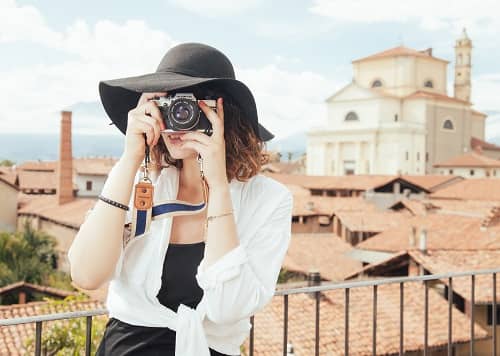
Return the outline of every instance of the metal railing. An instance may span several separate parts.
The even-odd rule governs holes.
[[[372,354],[376,356],[377,348],[377,306],[378,286],[388,284],[399,284],[399,297],[400,301],[399,314],[399,354],[404,356],[404,284],[412,282],[424,282],[425,291],[424,312],[424,344],[423,355],[429,355],[428,335],[429,323],[429,281],[448,280],[447,296],[448,302],[448,335],[447,350],[449,356],[453,354],[452,329],[453,289],[453,279],[459,277],[471,277],[471,306],[475,304],[475,293],[476,275],[492,275],[492,337],[491,354],[496,356],[496,327],[497,323],[496,286],[496,276],[500,269],[487,269],[483,270],[426,275],[407,277],[396,277],[354,281],[323,285],[276,290],[275,296],[283,296],[284,300],[283,355],[287,356],[288,332],[288,300],[290,295],[304,293],[315,293],[315,355],[319,356],[319,349],[320,293],[324,291],[339,290],[344,290],[344,355],[349,356],[349,304],[350,290],[354,288],[367,287],[373,287]],[[74,318],[86,317],[86,331],[85,356],[91,356],[91,341],[92,317],[107,314],[107,309],[94,309],[96,310],[59,313],[29,317],[25,317],[0,320],[0,326],[7,326],[28,323],[36,323],[35,338],[35,356],[41,356],[42,322]],[[475,350],[474,333],[474,308],[471,307],[470,323],[470,355],[474,355]],[[249,346],[249,355],[254,356],[254,316],[250,316],[252,326],[250,331]]]

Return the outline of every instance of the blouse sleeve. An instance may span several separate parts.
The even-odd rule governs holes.
[[[240,239],[240,244],[225,254],[206,269],[203,258],[198,267],[196,278],[200,287],[204,290],[207,300],[206,316],[215,323],[231,323],[253,315],[264,307],[273,298],[282,263],[289,245],[291,234],[291,224],[293,200],[292,194],[289,190],[285,189],[272,213],[262,217],[263,224],[250,236],[244,240]],[[259,216],[253,215],[253,221],[259,221]]]

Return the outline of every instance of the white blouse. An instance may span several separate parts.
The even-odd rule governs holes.
[[[240,244],[221,257],[206,269],[203,258],[197,268],[196,280],[203,291],[202,299],[195,309],[180,303],[177,313],[159,302],[156,296],[160,290],[164,259],[168,247],[172,221],[172,216],[151,221],[150,231],[131,239],[122,250],[109,286],[106,304],[110,316],[134,325],[166,327],[176,331],[176,356],[210,356],[209,347],[219,352],[233,355],[240,354],[240,347],[249,334],[251,326],[249,318],[264,307],[273,297],[280,269],[290,242],[293,196],[284,184],[261,174],[257,174],[244,183],[234,179],[229,183],[238,237]],[[162,170],[158,177],[152,177],[154,187],[154,203],[176,199],[179,185],[179,170],[173,165]],[[133,197],[132,193],[127,214],[127,222],[131,221]],[[143,175],[137,172],[135,182]]]

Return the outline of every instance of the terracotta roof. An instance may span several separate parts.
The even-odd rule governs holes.
[[[500,146],[493,143],[490,143],[488,142],[473,136],[472,136],[470,140],[470,146],[473,150],[476,146],[480,146],[483,150],[489,150],[500,151]]]
[[[28,289],[32,291],[54,296],[63,297],[78,294],[75,292],[47,286],[30,283],[23,281],[18,282],[12,283],[4,286],[0,288],[0,295],[6,293],[10,292],[17,289]]]
[[[487,114],[474,109],[471,109],[472,114],[478,116],[486,117],[488,116]]]
[[[26,161],[18,165],[16,165],[16,170],[37,171],[55,171],[57,168],[57,161]]]
[[[437,209],[441,208],[437,205],[433,204],[433,202],[429,202],[424,200],[420,200],[410,199],[403,198],[389,206],[388,208],[397,211],[401,211],[400,207],[404,208],[413,215],[423,215],[427,214],[430,210]]]
[[[313,234],[293,234],[291,240],[290,245],[284,260],[283,267],[288,270],[298,272],[307,275],[310,269],[319,271],[323,279],[334,281],[343,280],[345,276],[361,268],[362,263],[346,256],[346,252],[352,251],[352,246],[333,234],[311,233]]]
[[[476,153],[478,152],[470,151],[469,152],[456,156],[444,161],[436,163],[432,166],[437,167],[469,167],[492,168],[500,168],[500,160],[495,159]]]
[[[500,201],[500,179],[494,178],[475,178],[473,179],[465,179],[457,183],[441,189],[431,194],[430,198],[452,199],[475,200]]]
[[[0,166],[0,179],[12,185],[16,185],[17,172],[15,168],[13,167],[8,167]]]
[[[310,190],[307,189],[295,184],[285,184],[287,188],[291,191],[294,196],[294,197],[299,196],[311,196],[311,194]]]
[[[416,57],[423,58],[440,61],[440,62],[449,63],[449,61],[435,57],[430,54],[424,50],[420,51],[403,46],[398,46],[366,57],[359,59],[351,61],[353,63],[370,60],[374,60],[384,58],[404,56]]]
[[[431,192],[440,189],[442,185],[450,184],[463,179],[461,176],[451,175],[447,175],[433,174],[431,175],[401,175],[402,178],[407,181],[424,188]]]
[[[372,325],[373,313],[372,300],[373,288],[369,287],[350,288],[349,307],[349,355],[372,355]],[[344,290],[324,291],[320,300],[319,341],[321,355],[344,355],[344,316],[345,294]],[[292,343],[295,355],[313,355],[315,342],[315,313],[316,307],[314,295],[302,293],[288,296],[288,342]],[[399,354],[399,283],[378,286],[377,321],[377,355]],[[259,355],[281,355],[283,348],[283,327],[284,323],[283,306],[283,297],[274,297],[268,305],[254,317],[254,354]],[[424,286],[420,283],[406,283],[404,293],[404,347],[407,352],[422,350],[424,346]],[[446,346],[448,339],[447,317],[449,303],[433,290],[429,289],[428,347],[433,348]],[[457,309],[452,308],[452,343],[461,343],[470,341],[470,320]],[[474,328],[476,339],[487,338],[487,332],[477,323]],[[250,349],[248,337],[244,343],[246,351]]]
[[[116,163],[119,159],[107,157],[103,158],[99,157],[100,158],[80,158],[74,159],[73,164],[75,168],[75,173],[82,175],[98,175],[107,176],[112,168]]]
[[[408,214],[404,214],[399,212],[395,212],[391,210],[385,211],[338,211],[336,214],[343,225],[345,225],[350,231],[369,232],[379,232],[384,231],[399,225],[408,219]]]
[[[464,100],[459,99],[454,97],[446,96],[448,95],[420,90],[417,91],[409,95],[404,97],[404,99],[408,100],[409,99],[432,99],[460,103],[465,104],[469,104],[469,102]]]
[[[93,158],[73,158],[73,169],[75,174],[86,175],[108,175],[110,170],[118,160],[117,158],[107,157],[97,157]],[[26,161],[16,166],[15,170],[18,172],[36,172],[55,173],[57,169],[58,161]]]
[[[499,203],[497,201],[475,200],[460,200],[440,199],[424,199],[420,201],[412,200],[412,207],[419,203],[422,207],[425,203],[437,207],[442,213],[451,212],[464,215],[471,216],[482,217],[488,214],[492,207]]]
[[[410,252],[410,255],[427,270],[433,274],[456,272],[475,271],[483,269],[495,269],[499,267],[500,251],[485,250],[467,251],[446,251],[440,250],[423,252],[416,250]],[[477,275],[475,278],[475,304],[481,304],[492,303],[493,299],[493,279],[492,275]],[[459,277],[453,278],[452,285],[453,290],[467,300],[471,300],[471,277]],[[497,283],[497,296],[500,295],[500,283]],[[447,278],[443,282],[448,283]]]
[[[294,198],[293,216],[309,216],[322,215],[331,216],[340,211],[352,211],[367,212],[376,211],[378,207],[361,197],[334,197],[310,195],[311,196],[299,195],[294,195]]]
[[[279,174],[266,172],[264,174],[285,184],[295,184],[308,189],[339,189],[364,191],[395,179],[395,175],[358,175],[336,176],[303,175],[301,174]]]
[[[282,173],[283,174],[292,174],[297,171],[301,169],[302,166],[300,162],[292,161],[294,162],[271,162],[266,164],[262,166],[262,172]]]
[[[97,200],[92,198],[81,198],[77,197],[72,201],[62,205],[59,205],[56,195],[33,195],[33,197],[29,200],[18,210],[18,214],[22,215],[29,214],[40,216],[72,227],[78,229],[83,222],[86,212],[95,205]]]
[[[441,213],[436,213],[423,216],[414,216],[400,223],[399,226],[389,229],[374,236],[360,243],[356,246],[358,249],[393,252],[397,252],[416,248],[420,234],[420,229],[427,228],[427,248],[430,250],[491,250],[500,249],[500,223],[496,221],[485,229],[480,228],[487,217],[481,217],[465,216],[461,214]],[[417,227],[415,246],[410,246],[410,238],[413,226]]]
[[[32,302],[24,304],[17,304],[5,306],[0,306],[0,319],[9,319],[13,318],[34,316],[55,313],[90,310],[102,308],[105,309],[105,305],[100,302],[92,300],[86,300],[84,301],[74,301],[63,304],[50,305],[46,302]],[[2,326],[0,329],[0,354],[5,355],[18,356],[26,354],[23,345],[23,341],[28,338],[34,338],[35,334],[35,323],[28,323],[9,326]],[[45,329],[58,321],[43,322],[43,328]],[[98,316],[101,318],[107,318],[107,316]]]

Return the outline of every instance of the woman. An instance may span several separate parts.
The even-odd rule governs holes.
[[[273,297],[281,265],[290,240],[291,226],[292,194],[285,186],[259,173],[263,143],[274,136],[258,123],[256,106],[252,94],[243,83],[235,79],[233,67],[227,57],[213,47],[194,42],[175,46],[167,52],[155,73],[140,76],[101,82],[99,88],[103,105],[114,124],[126,135],[124,152],[108,176],[99,199],[81,227],[68,252],[72,279],[83,288],[95,289],[110,281],[106,303],[110,318],[97,355],[174,355],[179,356],[240,355],[240,347],[249,334],[249,317],[263,308]],[[147,232],[136,235],[123,227],[134,219],[133,185],[143,176],[139,167],[145,156],[145,135],[156,169],[152,173],[155,207],[165,202],[197,203],[204,198],[198,156],[202,159],[203,174],[208,186],[208,201],[200,210],[188,215],[182,213],[153,218]],[[199,106],[212,125],[213,133],[209,136],[201,132],[167,133],[160,111],[152,98],[176,92],[193,92],[198,99],[210,91],[218,97],[216,111],[200,102]],[[128,211],[124,203],[129,200]]]

